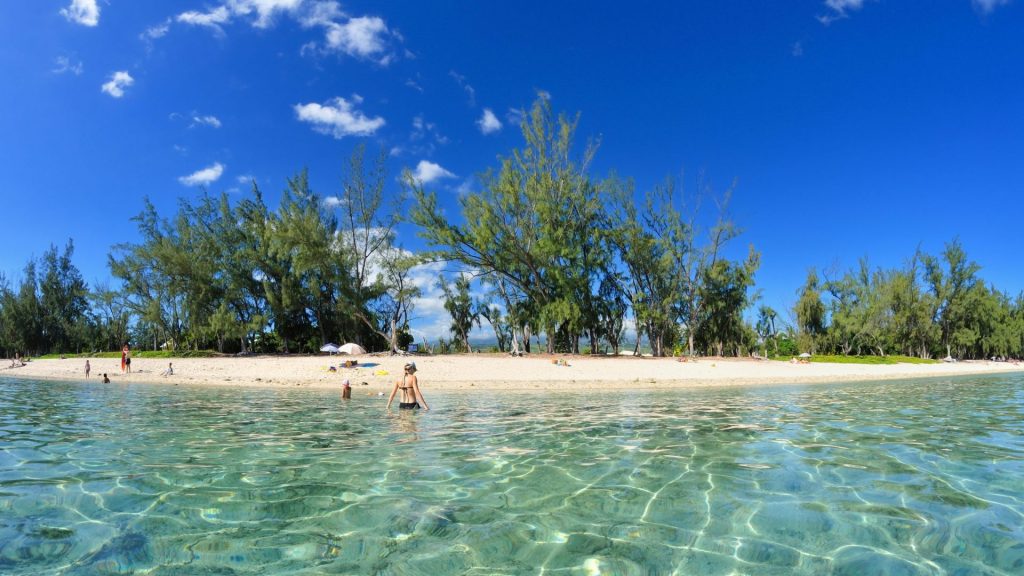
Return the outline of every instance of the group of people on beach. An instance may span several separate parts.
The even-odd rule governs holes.
[[[403,377],[396,381],[387,402],[386,409],[389,410],[396,396],[399,396],[399,410],[411,410],[418,409],[429,410],[429,406],[421,393],[416,375],[417,369],[415,362],[405,363]],[[130,373],[131,369],[130,347],[126,343],[122,349],[121,367],[122,373]],[[346,379],[343,383],[342,399],[351,399],[351,383]],[[161,373],[162,377],[174,375],[173,364],[169,363],[167,369]],[[86,378],[90,376],[91,368],[90,361],[86,360],[84,369]],[[103,373],[103,383],[109,383],[108,374]]]
[[[128,343],[125,343],[122,349],[120,369],[122,373],[131,374],[131,351]],[[161,376],[170,376],[174,374],[173,363],[168,363],[168,368],[161,373]],[[84,368],[85,377],[89,379],[91,372],[91,364],[87,358]],[[102,373],[103,383],[108,383],[110,382],[108,373]]]

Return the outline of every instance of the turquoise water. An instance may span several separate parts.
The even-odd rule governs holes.
[[[385,414],[382,400],[357,394],[349,403],[328,392],[37,382],[0,379],[0,574],[643,574],[1024,574],[1024,375],[993,377],[707,391],[539,395],[523,393],[438,394],[424,387],[432,412]]]

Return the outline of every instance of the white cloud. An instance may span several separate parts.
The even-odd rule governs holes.
[[[414,143],[432,140],[438,144],[444,145],[449,142],[448,137],[440,133],[435,123],[425,121],[422,115],[418,115],[413,118],[412,123],[413,129],[410,133],[409,140]],[[413,151],[417,153],[429,154],[433,152],[434,148],[433,143],[429,142],[424,146],[416,146]]]
[[[160,24],[146,29],[140,36],[144,40],[153,40],[164,37],[169,32],[170,26],[170,21],[169,19]]]
[[[180,14],[175,18],[178,22],[191,25],[208,27],[213,29],[218,32],[223,33],[221,25],[230,22],[231,16],[226,6],[220,6],[208,12],[204,13],[196,11],[188,11]]]
[[[193,10],[176,15],[175,20],[184,24],[209,27],[219,34],[224,34],[223,26],[243,17],[255,28],[271,28],[280,15],[286,15],[296,21],[304,28],[323,28],[325,36],[323,45],[319,46],[317,42],[305,42],[299,52],[304,55],[332,52],[341,52],[354,57],[375,61],[385,66],[396,56],[389,45],[392,38],[401,43],[402,39],[398,32],[389,30],[384,20],[375,16],[351,17],[342,10],[337,0],[223,0],[219,5],[204,12]]]
[[[216,117],[212,115],[201,116],[197,115],[193,115],[192,122],[189,127],[202,126],[209,126],[215,128],[220,128],[222,125],[221,121]]]
[[[56,74],[71,73],[75,75],[81,75],[83,71],[83,63],[80,61],[72,61],[68,56],[60,56],[55,59],[55,68],[51,71]]]
[[[471,177],[470,179],[464,180],[456,189],[456,193],[461,197],[463,197],[473,193],[474,191],[474,181]]]
[[[352,104],[340,96],[323,104],[316,103],[300,104],[293,105],[299,121],[310,123],[317,132],[330,135],[337,139],[351,135],[362,136],[371,135],[386,123],[382,117],[368,117],[362,112],[354,108]],[[353,101],[357,103],[362,100],[354,96]]]
[[[490,134],[498,131],[502,128],[502,124],[490,108],[484,108],[482,117],[477,122],[477,124],[483,134]]]
[[[795,57],[799,57],[803,56],[803,47],[801,42],[795,42],[791,47],[791,54]]]
[[[456,177],[455,175],[438,164],[425,160],[420,160],[412,176],[422,184],[426,184],[439,179],[450,178]]]
[[[255,13],[256,18],[252,25],[259,28],[266,28],[272,25],[276,14],[280,12],[294,12],[303,4],[303,0],[230,0],[229,4],[233,13],[239,15],[249,15]]]
[[[1010,4],[1010,0],[972,0],[972,5],[983,14],[988,14],[994,11],[998,7]]]
[[[513,108],[509,108],[505,116],[508,123],[516,126],[520,126],[524,122],[526,118],[526,114],[523,109]]]
[[[179,177],[178,179],[180,183],[187,186],[206,185],[211,183],[219,179],[223,173],[225,167],[217,161],[210,166],[197,171],[187,176]]]
[[[825,5],[831,12],[827,14],[817,17],[820,22],[827,25],[836,20],[848,17],[848,12],[852,11],[856,11],[862,8],[865,0],[825,0]]]
[[[68,21],[91,27],[97,26],[99,21],[100,10],[96,0],[72,0],[71,4],[66,8],[61,10],[60,14],[64,16]]]
[[[346,17],[345,13],[341,9],[339,3],[333,0],[328,0],[310,3],[312,4],[307,3],[305,12],[299,16],[299,21],[304,27],[329,26]]]
[[[379,62],[385,64],[389,61],[389,57],[384,55],[386,48],[386,38],[389,32],[385,23],[380,17],[364,17],[350,18],[345,24],[331,23],[328,27],[326,34],[327,47],[334,50],[339,50],[351,56],[371,59],[380,55],[384,56]]]
[[[322,202],[325,207],[331,209],[341,207],[347,205],[346,199],[335,196],[329,196],[324,198]]]
[[[236,177],[236,181],[241,184],[249,184],[255,180],[255,176],[249,174],[241,175]]]
[[[471,85],[467,83],[465,76],[462,75],[453,70],[449,70],[449,76],[453,78],[458,85],[465,91],[468,99],[468,103],[471,107],[476,105],[475,94],[475,89]]]
[[[121,98],[124,94],[124,90],[134,84],[134,78],[126,71],[116,71],[111,75],[111,79],[101,86],[101,90],[106,93],[115,98]]]

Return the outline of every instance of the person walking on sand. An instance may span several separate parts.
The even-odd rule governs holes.
[[[127,374],[131,374],[131,353],[128,349],[125,353],[125,370]]]
[[[410,362],[404,366],[404,374],[401,380],[396,381],[395,385],[388,400],[386,407],[389,411],[392,401],[400,389],[402,393],[399,404],[399,409],[418,409],[422,407],[425,411],[430,409],[422,395],[418,385],[418,380],[415,374],[417,370],[416,366],[414,362]]]
[[[86,378],[88,378],[90,375],[91,368],[89,360],[87,359],[85,364],[85,368],[84,369]]]
[[[121,372],[124,373],[126,368],[126,361],[129,350],[129,347],[127,343],[125,343],[122,349],[121,364]]]

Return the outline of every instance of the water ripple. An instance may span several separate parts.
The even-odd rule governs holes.
[[[429,414],[387,413],[377,398],[340,399],[326,392],[107,385],[0,380],[0,573],[7,574],[506,574],[1021,574],[1024,562],[1024,377],[1004,376],[824,386],[669,392],[637,391],[592,394],[432,394]]]

